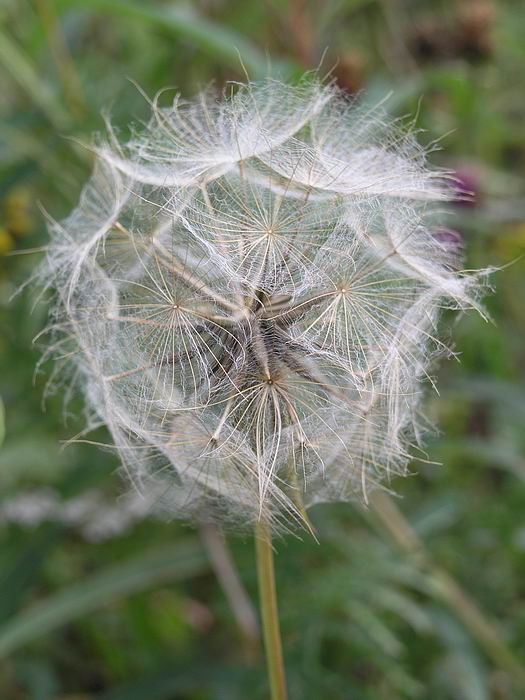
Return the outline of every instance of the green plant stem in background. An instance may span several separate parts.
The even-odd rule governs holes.
[[[209,556],[212,567],[226,597],[238,625],[243,641],[243,649],[247,662],[254,663],[260,658],[260,632],[256,612],[250,600],[237,571],[225,538],[217,525],[211,521],[200,525],[201,538]]]
[[[26,52],[0,28],[0,63],[27,94],[33,103],[39,107],[56,129],[61,130],[68,126],[70,120],[68,115],[60,104],[47,84],[41,78]]]
[[[429,573],[438,596],[448,604],[493,661],[512,675],[516,684],[521,690],[525,690],[525,669],[523,664],[508,647],[503,640],[503,635],[496,622],[487,618],[450,574],[434,561],[416,532],[392,499],[388,494],[378,491],[372,495],[372,505],[381,522],[386,526],[392,538],[402,550],[413,557],[421,569]]]
[[[71,113],[78,119],[84,117],[86,110],[86,104],[78,74],[60,25],[53,0],[36,0],[36,8],[46,35],[47,40],[56,66],[65,99]]]
[[[0,446],[1,446],[5,438],[5,411],[3,402],[1,396],[0,399]]]
[[[258,582],[263,632],[268,672],[271,692],[271,700],[286,700],[287,696],[280,630],[276,591],[272,543],[271,526],[263,515],[257,524],[255,533]]]

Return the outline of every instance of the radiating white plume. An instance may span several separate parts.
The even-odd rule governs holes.
[[[128,479],[176,517],[219,519],[250,527],[263,513],[282,529],[304,524],[306,507],[325,500],[366,499],[368,490],[406,471],[411,445],[421,437],[421,394],[435,356],[446,349],[438,337],[440,309],[478,307],[479,276],[457,268],[460,260],[433,235],[448,193],[444,174],[426,168],[424,151],[409,131],[389,122],[380,108],[364,109],[346,99],[337,89],[309,79],[294,87],[270,80],[232,87],[221,101],[209,91],[189,103],[176,98],[168,109],[153,101],[151,122],[122,147],[111,131],[107,143],[97,145],[98,163],[76,209],[64,222],[52,224],[48,254],[37,275],[56,290],[50,350],[71,365],[92,415],[108,426]]]

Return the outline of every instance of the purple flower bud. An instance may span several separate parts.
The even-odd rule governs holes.
[[[459,206],[471,208],[479,205],[481,198],[478,173],[475,168],[462,165],[457,168],[453,173],[454,191],[453,203]]]
[[[448,251],[453,252],[464,251],[464,237],[462,233],[452,229],[442,228],[433,233],[434,239],[444,246]]]
[[[465,253],[465,246],[464,235],[457,230],[445,228],[441,228],[432,233],[432,235],[435,241],[439,243],[449,264],[455,267],[460,267]]]

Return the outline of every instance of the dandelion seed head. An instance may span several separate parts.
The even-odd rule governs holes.
[[[439,338],[440,310],[479,308],[480,275],[461,270],[461,250],[443,240],[443,202],[451,197],[445,173],[429,169],[412,130],[388,120],[380,107],[363,108],[333,88],[309,79],[294,87],[269,79],[260,83],[232,85],[220,99],[209,91],[186,103],[177,96],[168,108],[152,100],[152,119],[123,146],[110,128],[106,142],[96,145],[97,164],[74,212],[62,222],[51,222],[48,253],[37,274],[55,292],[48,352],[69,366],[74,383],[84,393],[90,414],[108,427],[128,480],[174,517],[216,519],[249,528],[264,513],[281,530],[304,525],[305,508],[322,501],[366,500],[369,491],[406,472],[411,453],[426,430],[420,404],[435,356],[448,350]]]

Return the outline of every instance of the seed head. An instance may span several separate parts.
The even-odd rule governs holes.
[[[175,517],[218,518],[246,527],[265,514],[276,526],[291,527],[306,521],[305,508],[321,501],[365,499],[370,488],[405,472],[411,446],[419,443],[425,424],[420,412],[422,386],[435,355],[446,348],[436,336],[440,309],[476,307],[478,276],[460,270],[458,251],[441,242],[442,218],[436,204],[449,198],[445,174],[425,168],[425,155],[410,130],[387,121],[380,108],[362,109],[333,88],[311,80],[294,87],[269,79],[261,83],[235,86],[222,100],[207,92],[188,103],[177,97],[167,109],[153,101],[151,122],[123,146],[110,128],[108,141],[96,145],[97,164],[77,207],[66,220],[50,225],[51,242],[39,275],[56,289],[52,351],[69,362],[95,421],[107,424],[130,481],[138,488],[158,495],[159,504]]]

